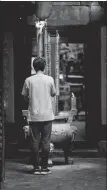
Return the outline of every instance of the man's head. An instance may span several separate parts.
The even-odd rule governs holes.
[[[33,62],[33,66],[36,72],[41,71],[43,72],[45,68],[46,62],[44,58],[37,57],[39,58],[35,58]]]

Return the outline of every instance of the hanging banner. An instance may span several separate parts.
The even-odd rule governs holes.
[[[48,37],[48,75],[51,76],[51,38],[49,34]]]
[[[56,35],[56,63],[55,74],[56,76],[55,75],[56,89],[56,95],[59,96],[59,35],[57,30]]]
[[[45,27],[44,36],[44,54],[46,62],[45,73],[47,76],[48,74],[49,67],[48,58],[48,38],[47,27]]]

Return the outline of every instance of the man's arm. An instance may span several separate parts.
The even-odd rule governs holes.
[[[20,93],[24,96],[24,100],[29,101],[29,90],[28,85],[26,79],[23,86],[22,93]]]
[[[51,95],[53,98],[56,94],[56,91],[54,81],[52,77],[51,91]]]

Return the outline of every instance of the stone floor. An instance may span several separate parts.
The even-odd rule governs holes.
[[[92,190],[106,190],[106,162],[105,158],[73,158],[74,160],[74,164],[72,165],[64,165],[64,159],[62,158],[53,158],[54,164],[52,168],[50,168],[52,172],[53,173],[45,176],[36,176],[30,173],[32,166],[27,165],[25,161],[26,160],[7,160],[6,163],[6,167],[4,189],[7,190],[36,190],[34,189],[41,190]],[[71,162],[72,164],[72,160],[71,158]]]

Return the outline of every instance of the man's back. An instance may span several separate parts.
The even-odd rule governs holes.
[[[54,82],[52,77],[43,74],[43,73],[39,73],[30,77],[25,80],[25,85],[23,86],[26,86],[28,93],[29,100],[28,115],[28,120],[31,121],[46,121],[53,120],[54,118],[53,110],[52,106],[52,102],[51,97],[55,92]],[[25,94],[24,87],[22,92],[23,96]]]

